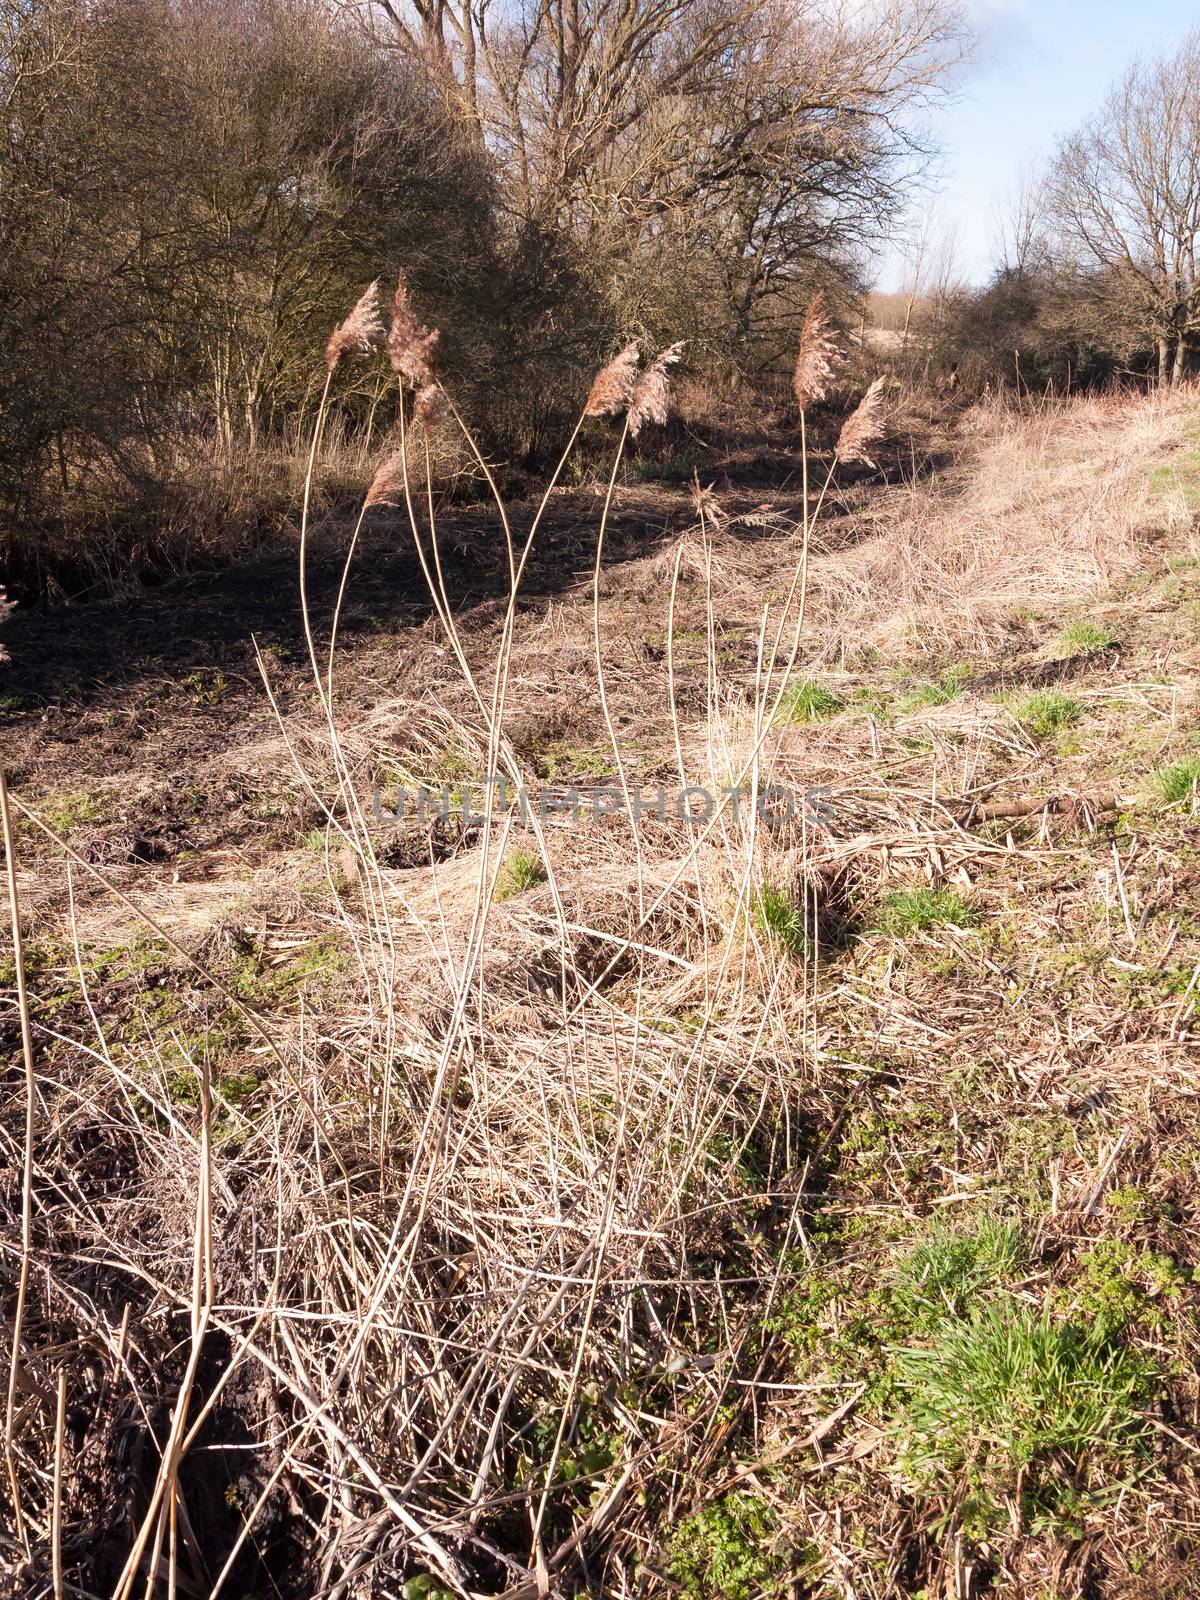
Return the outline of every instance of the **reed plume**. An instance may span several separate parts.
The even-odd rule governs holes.
[[[416,316],[412,309],[405,275],[400,273],[393,300],[391,327],[387,339],[387,353],[392,368],[400,377],[420,386],[430,386],[435,380],[439,331],[428,329]]]
[[[818,291],[810,302],[802,327],[798,354],[793,377],[793,390],[801,411],[824,399],[842,356],[833,339],[823,293]]]
[[[645,370],[634,388],[628,411],[629,436],[636,438],[646,423],[666,424],[668,414],[668,368],[680,360],[686,341],[681,341],[663,350]]]
[[[611,415],[627,408],[631,403],[638,374],[639,344],[632,341],[598,373],[589,392],[584,410],[584,416],[595,417]]]
[[[717,497],[713,485],[702,485],[699,480],[698,469],[694,469],[689,489],[690,499],[699,521],[703,524],[706,519],[716,527],[720,526],[724,520],[724,514]]]
[[[378,345],[384,331],[378,304],[379,281],[375,280],[362,295],[350,313],[333,331],[326,346],[326,363],[331,373],[344,361],[358,362],[367,360]]]
[[[363,504],[363,511],[378,505],[398,506],[403,503],[405,496],[405,458],[403,449],[397,449],[386,458],[373,477]]]
[[[448,419],[450,415],[450,407],[446,396],[439,385],[430,383],[422,387],[418,392],[414,401],[414,417],[427,435],[436,427]]]
[[[884,379],[880,376],[872,382],[859,404],[844,424],[840,432],[835,452],[835,462],[862,462],[871,466],[875,465],[868,451],[868,447],[882,437],[884,432],[884,404],[883,395]]]

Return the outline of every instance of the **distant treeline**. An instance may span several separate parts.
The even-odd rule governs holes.
[[[515,0],[499,11],[477,0],[0,0],[0,572],[28,588],[98,569],[147,571],[161,565],[164,535],[202,554],[274,515],[295,489],[294,468],[319,392],[323,340],[371,279],[406,273],[420,315],[442,330],[443,369],[483,446],[496,460],[537,467],[560,440],[597,365],[631,336],[651,347],[686,339],[688,372],[719,393],[786,368],[806,305],[821,287],[849,331],[860,321],[871,254],[903,217],[928,152],[920,133],[963,53],[965,33],[954,0],[882,0],[873,6],[800,8],[784,0]],[[1038,194],[1017,253],[985,294],[942,294],[913,328],[926,367],[968,383],[1074,381],[1160,364],[1165,382],[1186,372],[1194,305],[1195,200],[1137,222],[1138,174],[1129,174],[1116,218],[1104,213],[1124,151],[1195,138],[1195,43],[1165,68],[1143,71],[1065,151]],[[365,369],[340,396],[332,442],[376,439],[395,413],[381,374]]]

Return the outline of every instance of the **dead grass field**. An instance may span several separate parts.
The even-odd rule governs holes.
[[[1190,395],[962,412],[945,438],[897,425],[882,473],[841,471],[813,538],[805,622],[789,666],[801,486],[718,463],[707,496],[628,477],[593,569],[603,489],[586,481],[552,496],[503,650],[509,571],[495,515],[458,507],[437,519],[448,614],[438,618],[402,513],[371,513],[332,645],[329,632],[349,529],[334,518],[317,531],[307,587],[324,693],[314,685],[290,555],[72,612],[15,615],[0,690],[33,1037],[32,1094],[23,1072],[12,939],[0,958],[0,1037],[8,1059],[0,1124],[7,1315],[27,1264],[6,1468],[22,1519],[4,1534],[15,1594],[361,1597],[575,1593],[627,1597],[1155,1597],[1192,1594],[1200,1524],[1197,1307],[1200,1043],[1200,420]],[[374,810],[422,784],[482,803],[481,778],[498,770],[558,799],[612,785],[646,797],[642,815],[378,818]],[[748,803],[702,818],[654,813],[655,791],[739,785],[818,795],[779,826]]]

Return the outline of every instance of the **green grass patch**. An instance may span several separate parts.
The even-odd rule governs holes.
[[[1200,797],[1200,756],[1192,756],[1181,760],[1155,774],[1155,781],[1163,804],[1169,807],[1195,806]]]
[[[1017,702],[1014,708],[1016,719],[1024,731],[1035,739],[1044,740],[1077,724],[1084,715],[1084,705],[1057,689],[1047,689],[1033,692]]]
[[[514,898],[546,881],[547,873],[541,858],[533,852],[517,850],[509,855],[502,865],[498,875],[495,896],[496,900],[502,901]]]
[[[614,775],[611,750],[578,748],[564,745],[535,750],[533,754],[538,776],[550,783],[564,783],[570,780],[610,778]]]
[[[937,680],[920,684],[900,698],[896,709],[903,715],[910,715],[924,709],[935,708],[949,702],[958,696],[971,676],[971,669],[968,663],[958,663],[946,669]]]
[[[1191,452],[1181,453],[1174,463],[1161,466],[1152,473],[1149,479],[1151,489],[1163,493],[1180,492],[1189,506],[1200,505],[1200,456]]]
[[[1082,619],[1076,619],[1066,624],[1060,637],[1060,647],[1075,654],[1090,655],[1114,649],[1120,644],[1117,636],[1107,627]]]
[[[902,938],[914,932],[927,930],[944,925],[968,927],[976,920],[973,911],[955,891],[944,888],[917,887],[912,889],[895,891],[887,896],[881,905],[877,925],[878,931]]]
[[[75,828],[95,824],[104,818],[109,809],[111,797],[107,791],[93,791],[80,790],[67,792],[48,798],[38,809],[42,821],[54,832],[61,835],[68,834]],[[33,828],[31,823],[23,826]]]
[[[797,680],[787,686],[781,698],[775,720],[780,724],[791,725],[811,724],[827,720],[844,710],[844,701],[827,688],[811,680]]]
[[[969,1537],[982,1538],[1011,1526],[1010,1506],[1017,1507],[1023,1527],[1035,1532],[1077,1525],[1091,1508],[1119,1492],[1121,1473],[1130,1471],[1146,1447],[1149,1429],[1140,1414],[1152,1396],[1156,1370],[1138,1353],[1112,1344],[1102,1329],[1052,1320],[1049,1314],[1007,1301],[978,1308],[970,1317],[945,1317],[924,1344],[892,1349],[898,1403],[892,1420],[900,1469],[919,1491],[959,1500],[959,1518]]]
[[[804,954],[808,941],[803,908],[799,906],[790,894],[765,882],[754,897],[753,916],[756,927],[770,941],[780,946],[790,955],[799,956]]]
[[[952,1227],[940,1221],[901,1258],[893,1280],[893,1300],[898,1317],[909,1328],[925,1327],[949,1314],[963,1316],[983,1298],[1016,1276],[1025,1259],[1021,1230],[1017,1223],[985,1215],[970,1227]]]

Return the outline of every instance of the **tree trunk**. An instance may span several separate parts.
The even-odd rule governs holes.
[[[1158,383],[1160,388],[1166,388],[1168,380],[1169,344],[1166,336],[1160,336],[1158,343]]]
[[[1171,384],[1172,390],[1179,387],[1185,375],[1187,362],[1187,338],[1181,335],[1176,342],[1175,356],[1171,378]]]

